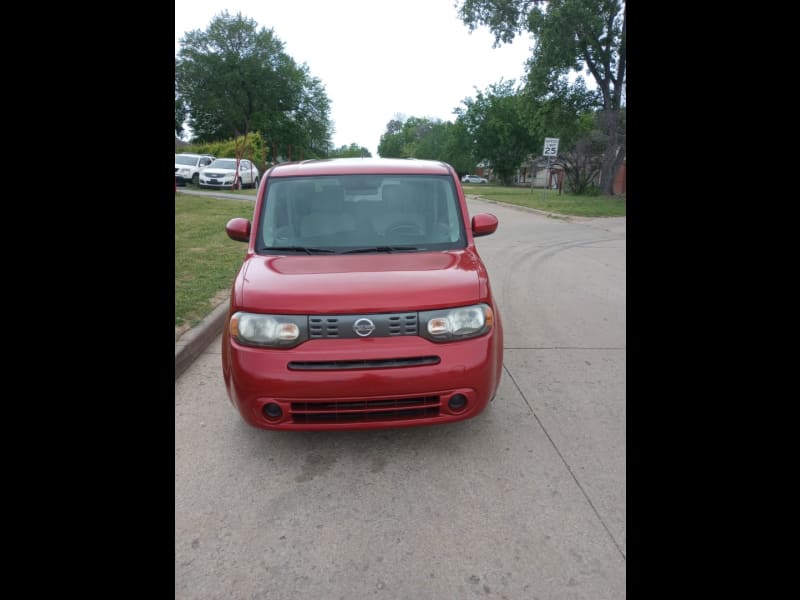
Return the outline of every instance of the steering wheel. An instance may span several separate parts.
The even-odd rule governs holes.
[[[425,232],[424,228],[417,224],[413,223],[397,223],[386,229],[385,234],[388,235],[392,234],[411,235],[423,235]]]

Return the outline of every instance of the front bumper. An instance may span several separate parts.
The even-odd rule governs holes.
[[[210,179],[203,179],[202,176],[199,180],[199,184],[201,187],[216,188],[232,188],[234,183],[232,179],[226,180],[221,178],[217,179],[208,178]]]
[[[502,349],[496,329],[484,336],[457,342],[438,344],[417,337],[358,339],[311,340],[289,351],[243,347],[225,333],[223,337],[223,373],[229,398],[249,424],[262,429],[306,431],[311,430],[348,430],[440,424],[472,418],[483,411],[496,392],[502,370]],[[414,363],[420,358],[430,362],[431,357],[439,357],[435,364],[394,367],[359,368],[359,362],[368,365],[384,365],[391,361]],[[455,409],[448,404],[456,394],[466,398],[466,407]],[[280,407],[280,416],[270,418],[265,415],[265,405]],[[303,365],[324,364],[323,368],[302,369],[292,368],[288,363]]]

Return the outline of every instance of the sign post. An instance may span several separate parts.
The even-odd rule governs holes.
[[[545,189],[545,194],[550,185],[551,174],[550,171],[552,158],[557,157],[558,153],[559,138],[545,138],[543,152],[543,156],[548,157],[547,170],[547,175]]]

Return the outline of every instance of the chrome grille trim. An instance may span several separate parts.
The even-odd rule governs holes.
[[[309,335],[310,339],[351,339],[360,337],[353,330],[354,324],[360,319],[369,319],[374,324],[375,328],[373,332],[367,336],[362,337],[366,339],[380,337],[411,336],[418,336],[419,317],[415,311],[407,313],[390,313],[339,315],[314,315],[308,317]]]

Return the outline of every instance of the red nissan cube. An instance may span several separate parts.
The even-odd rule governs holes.
[[[492,214],[470,215],[457,173],[446,163],[425,160],[356,158],[305,161],[274,166],[264,174],[256,200],[252,222],[242,218],[231,219],[225,227],[229,238],[248,243],[247,253],[232,286],[228,321],[222,340],[222,371],[229,398],[249,425],[270,430],[344,430],[441,424],[476,417],[496,395],[502,372],[503,336],[499,309],[493,297],[486,268],[475,247],[474,238],[494,233],[499,222]]]

